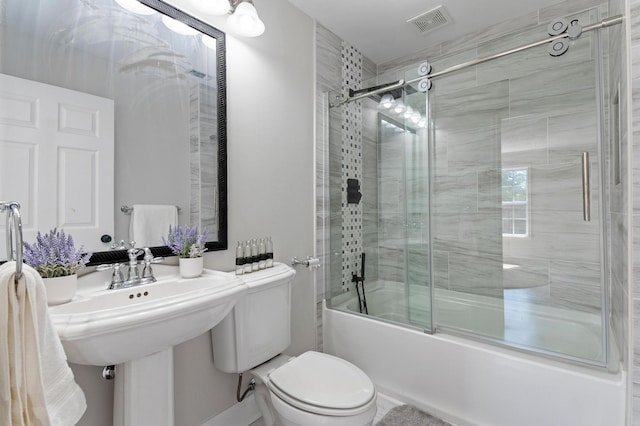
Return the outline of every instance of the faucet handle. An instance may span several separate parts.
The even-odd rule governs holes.
[[[103,271],[113,269],[111,281],[108,286],[108,290],[119,288],[124,282],[124,275],[121,269],[122,263],[116,263],[114,264],[106,264],[98,265],[96,268],[97,271]]]
[[[144,248],[143,249],[145,254],[143,259],[145,264],[151,264],[151,263],[155,264],[160,263],[164,261],[164,257],[154,257],[152,253],[150,248],[146,247]]]
[[[142,273],[142,278],[143,280],[147,279],[152,281],[150,282],[155,282],[156,280],[153,274],[153,271],[151,265],[153,263],[160,263],[165,259],[162,257],[154,257],[152,253],[150,248],[146,247],[143,249],[145,254],[144,257],[144,265]]]
[[[130,262],[137,261],[137,257],[142,253],[143,253],[143,249],[133,247],[127,250]]]

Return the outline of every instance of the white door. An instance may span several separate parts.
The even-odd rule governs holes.
[[[33,242],[38,231],[45,233],[57,226],[73,236],[77,249],[81,244],[89,251],[102,248],[100,237],[104,234],[112,235],[114,226],[114,105],[112,100],[7,75],[0,74],[0,200],[20,202],[23,226],[23,237],[26,242]],[[5,236],[5,218],[0,219],[0,259],[6,259]]]

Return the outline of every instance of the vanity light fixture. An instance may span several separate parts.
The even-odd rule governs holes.
[[[143,4],[136,0],[116,0],[117,3],[123,8],[127,10],[136,14],[143,15],[151,15],[157,12],[155,10]]]
[[[181,22],[166,15],[162,15],[162,20],[163,24],[172,31],[179,34],[186,35],[194,35],[198,33],[197,30]]]
[[[193,6],[204,13],[212,15],[223,15],[228,14],[231,8],[230,4],[228,0],[190,0]]]
[[[263,22],[259,17],[252,0],[191,0],[192,5],[204,13],[212,15],[220,15],[229,14],[228,23],[231,29],[238,35],[249,37],[255,37],[261,35],[265,30],[265,26]]]
[[[243,0],[236,3],[233,13],[229,16],[228,21],[231,28],[239,35],[250,37],[255,37],[261,35],[265,30],[265,25],[259,17],[255,8],[251,0]]]

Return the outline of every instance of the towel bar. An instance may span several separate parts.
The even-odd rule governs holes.
[[[120,209],[122,213],[129,214],[130,214],[133,212],[134,208],[131,206],[126,205],[122,205]],[[178,206],[176,206],[178,212],[182,211],[180,210],[182,209]]]

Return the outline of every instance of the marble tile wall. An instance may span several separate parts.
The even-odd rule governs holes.
[[[434,250],[434,281],[436,286],[484,294],[500,295],[502,289],[529,285],[546,286],[546,292],[539,292],[539,303],[570,306],[582,310],[599,311],[601,303],[599,295],[600,270],[593,265],[599,263],[599,210],[592,208],[592,223],[582,222],[580,154],[586,150],[592,152],[592,203],[597,207],[600,202],[596,157],[595,86],[594,40],[592,34],[584,34],[563,57],[555,58],[547,55],[545,46],[489,62],[436,79],[431,94],[431,106],[435,124],[433,222]],[[599,4],[592,1],[568,1],[459,40],[428,48],[422,52],[379,66],[380,81],[389,81],[401,77],[419,63],[428,60],[436,71],[539,39],[545,35],[548,20],[572,12],[570,16],[585,24],[599,19],[599,9],[583,10]],[[527,167],[530,173],[531,221],[532,234],[528,239],[501,238],[500,185],[499,169],[511,167]],[[554,267],[554,258],[572,263],[575,268],[592,272],[587,278],[578,273],[571,277],[559,275],[559,271],[568,271],[572,269]],[[503,255],[505,260],[520,267],[505,274],[499,265]]]

